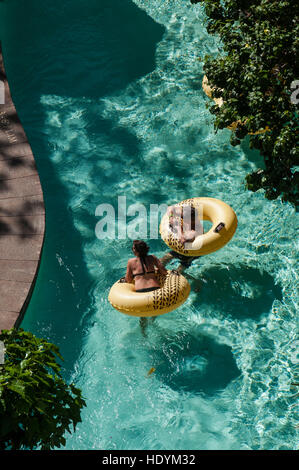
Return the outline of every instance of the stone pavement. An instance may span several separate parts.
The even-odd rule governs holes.
[[[19,325],[24,314],[32,293],[40,261],[44,238],[45,228],[45,210],[42,190],[33,155],[24,130],[12,101],[3,63],[2,50],[0,42],[0,331]]]

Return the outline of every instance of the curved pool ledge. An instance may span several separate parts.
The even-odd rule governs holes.
[[[20,324],[31,296],[39,267],[45,234],[45,210],[43,194],[37,169],[32,151],[12,100],[3,62],[2,49],[0,42],[0,196],[0,330],[9,329]]]

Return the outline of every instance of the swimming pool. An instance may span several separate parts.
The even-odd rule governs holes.
[[[11,0],[0,6],[4,58],[13,98],[35,156],[45,196],[47,230],[42,260],[36,287],[22,326],[56,343],[65,359],[63,374],[81,388],[87,404],[76,432],[67,436],[66,449],[293,449],[297,447],[295,389],[290,386],[295,377],[297,339],[296,308],[298,281],[298,258],[295,243],[299,219],[291,205],[265,199],[263,192],[250,193],[244,187],[244,176],[262,164],[259,154],[248,149],[248,142],[234,148],[229,145],[230,130],[214,133],[211,116],[205,106],[207,98],[201,90],[202,72],[200,57],[217,52],[217,42],[205,32],[202,8],[185,0],[122,0],[82,1]],[[96,208],[103,203],[117,205],[119,196],[126,196],[127,204],[167,204],[194,196],[216,197],[230,204],[238,214],[239,226],[233,239],[225,248],[194,263],[188,272],[197,280],[190,281],[192,290],[188,301],[175,312],[160,317],[149,329],[147,339],[141,335],[137,319],[122,315],[111,308],[107,298],[111,284],[124,274],[132,240],[100,240],[95,236]],[[162,256],[167,248],[160,240],[150,240],[152,253]]]

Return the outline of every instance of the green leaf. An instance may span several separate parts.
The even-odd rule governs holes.
[[[62,436],[66,431],[70,432],[70,423],[74,428],[79,421],[81,409],[86,404],[81,398],[81,391],[72,384],[68,385],[60,375],[60,366],[56,361],[56,357],[62,359],[56,346],[21,329],[3,330],[0,335],[5,344],[9,358],[2,367],[0,373],[0,409],[1,421],[0,430],[0,450],[10,445],[12,449],[33,448],[37,446],[48,450],[56,446],[64,445],[65,441]],[[3,418],[8,414],[9,422]]]

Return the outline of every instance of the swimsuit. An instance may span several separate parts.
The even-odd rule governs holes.
[[[146,262],[140,256],[140,259],[143,271],[140,273],[133,274],[133,279],[135,276],[142,275],[143,275],[151,273],[155,274],[155,271],[146,271],[145,268]],[[158,289],[160,289],[160,287],[156,286],[154,287],[144,288],[136,290],[136,292],[149,292]]]
[[[153,291],[157,289],[160,289],[160,287],[148,287],[150,288],[145,288],[136,290],[136,292],[142,293],[143,292],[148,292]]]
[[[145,263],[146,265],[145,260],[144,262],[140,256],[140,259],[143,271],[140,273],[133,274],[133,279],[135,276],[142,275],[151,273],[155,274],[155,273],[154,269],[153,271],[146,271],[145,268]]]

